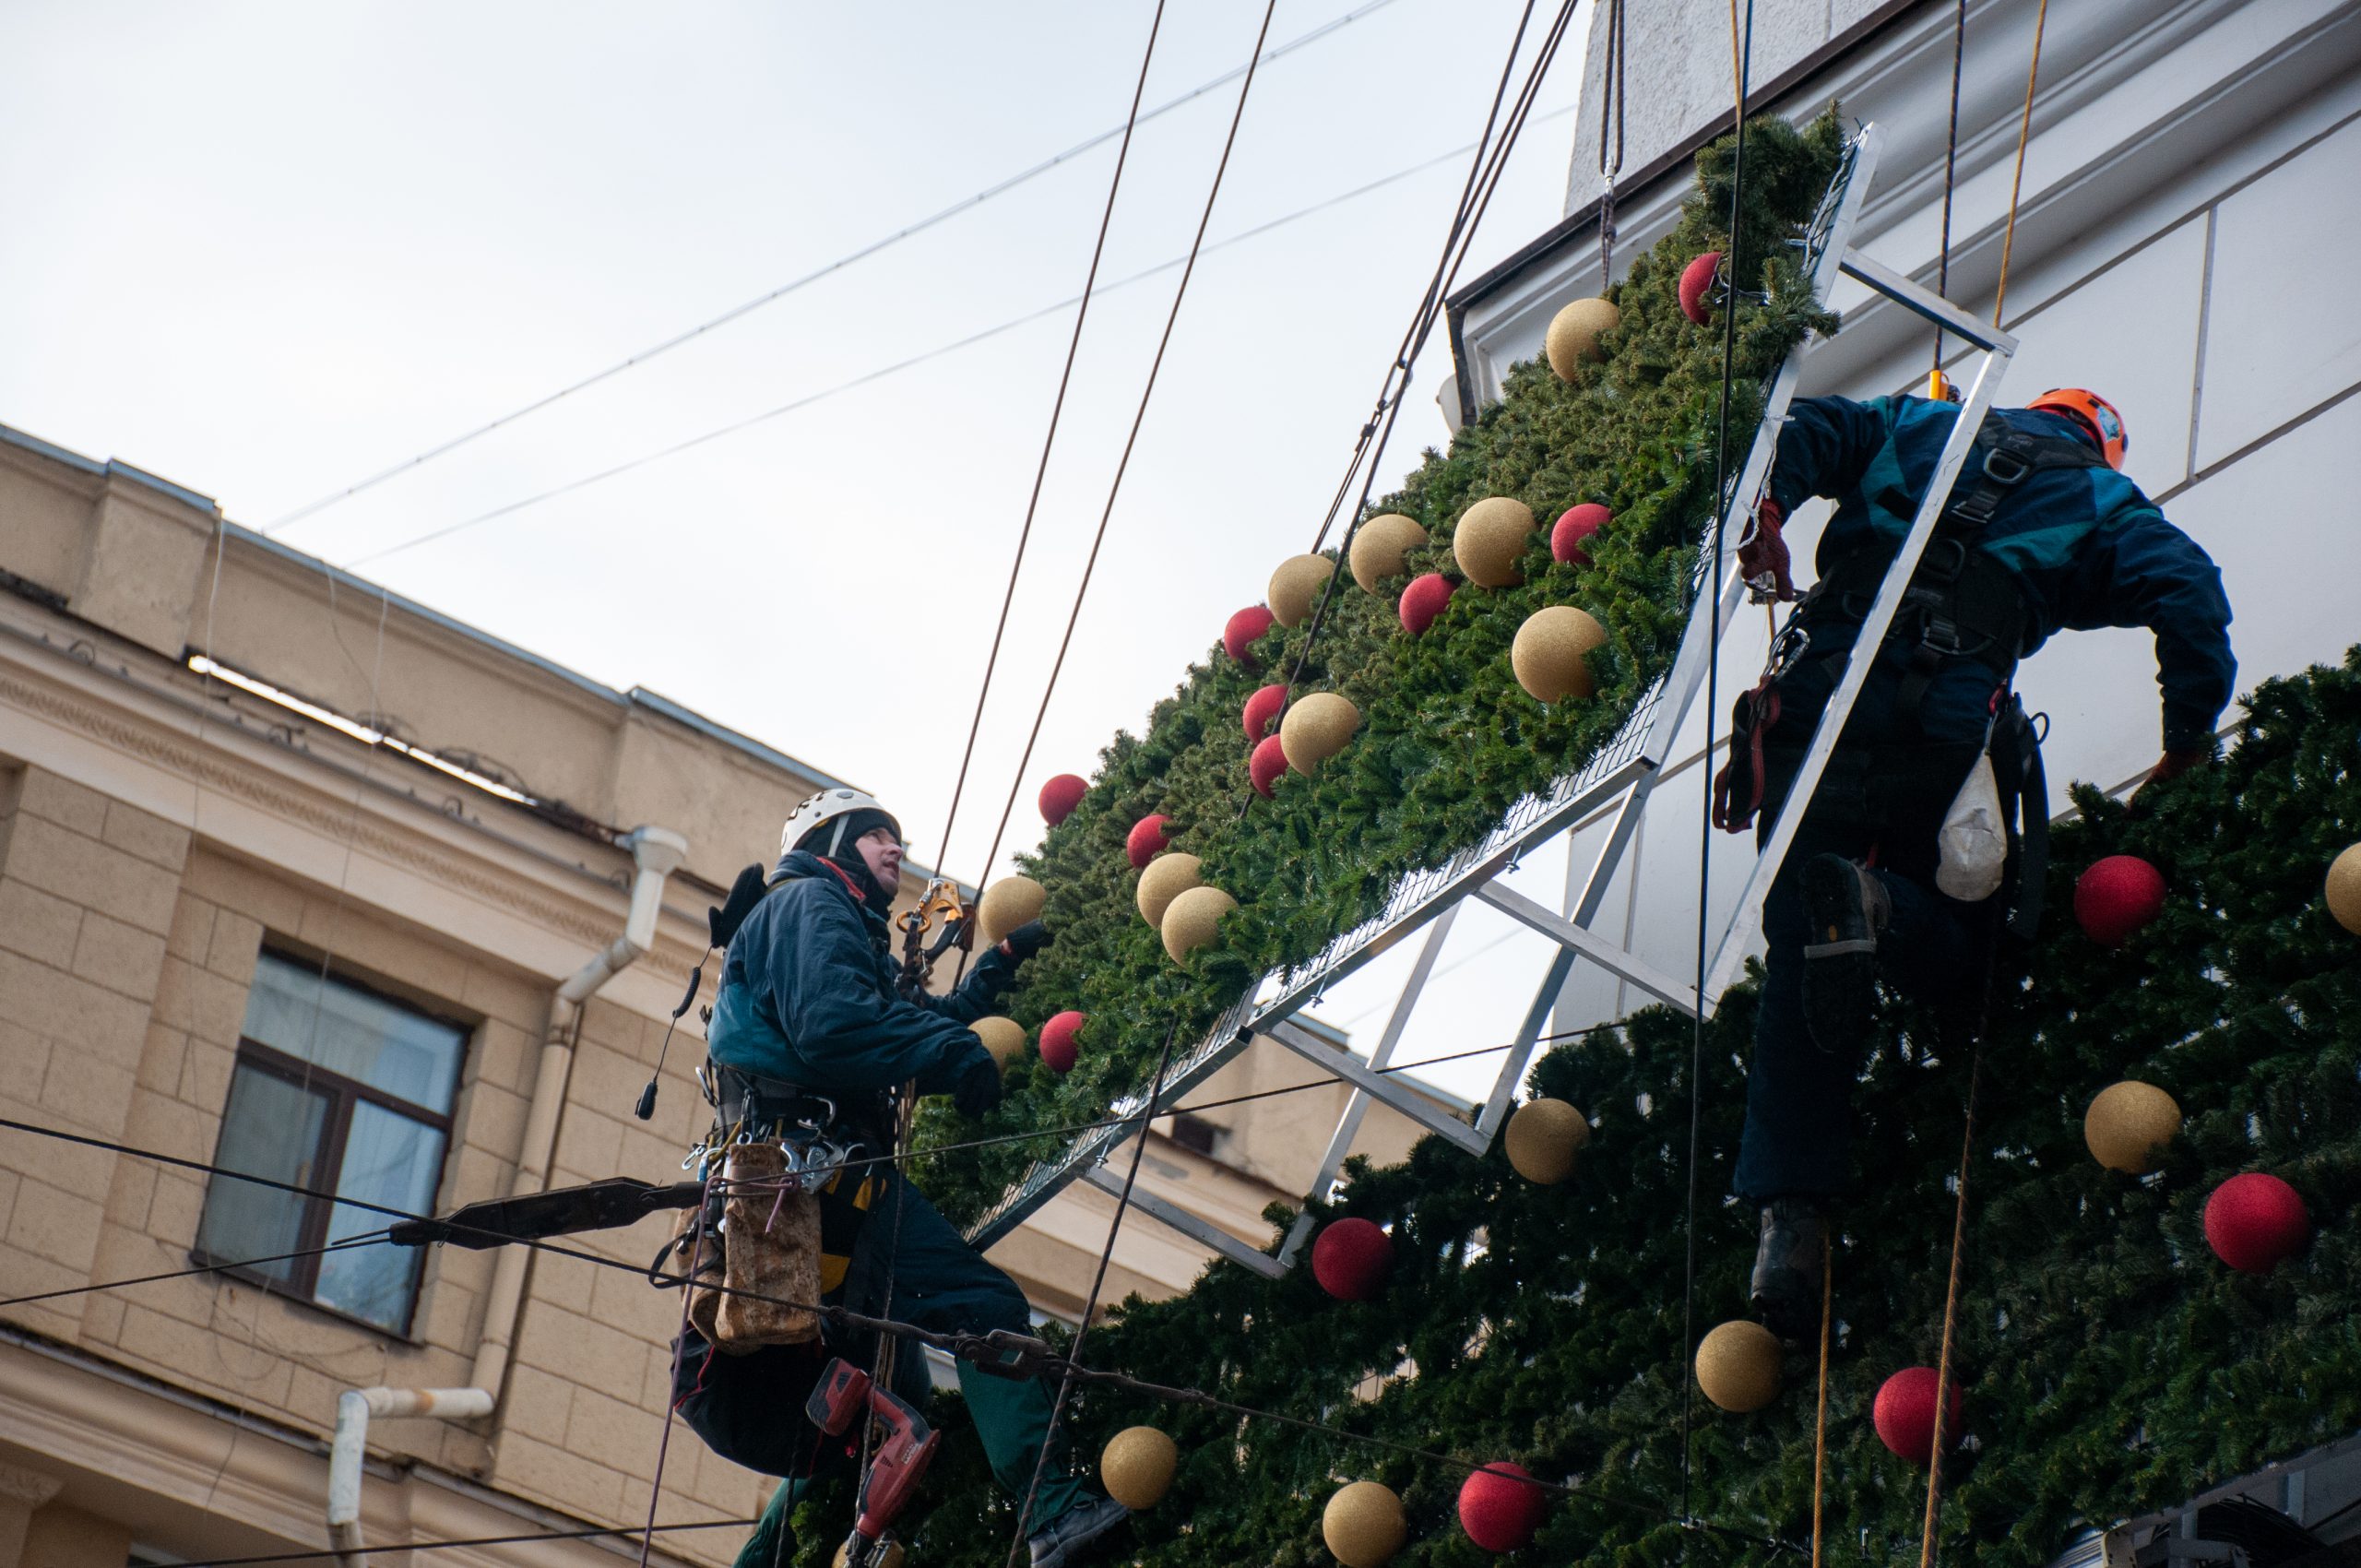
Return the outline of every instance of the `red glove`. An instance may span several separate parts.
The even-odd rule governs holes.
[[[2157,782],[2177,778],[2210,761],[2208,753],[2191,751],[2165,751],[2149,773],[2147,782]]]
[[[1790,601],[1797,598],[1791,580],[1791,560],[1782,534],[1784,509],[1774,501],[1765,496],[1757,506],[1753,530],[1738,546],[1738,561],[1758,601]]]

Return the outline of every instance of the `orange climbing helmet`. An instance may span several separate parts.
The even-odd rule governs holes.
[[[2110,403],[2085,388],[2057,388],[2043,393],[2027,406],[2032,409],[2046,410],[2072,417],[2085,424],[2097,438],[2106,461],[2111,469],[2121,470],[2128,447],[2128,432],[2119,411]]]

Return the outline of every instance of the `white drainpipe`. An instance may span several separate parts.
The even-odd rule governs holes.
[[[555,990],[510,1196],[538,1193],[546,1187],[574,1056],[574,1040],[585,1002],[613,976],[652,950],[664,881],[684,856],[688,843],[681,835],[658,827],[641,826],[625,838],[638,868],[624,932]],[[517,1326],[530,1248],[513,1246],[499,1251],[470,1384],[497,1396],[502,1388]]]
[[[368,1423],[371,1416],[465,1420],[490,1416],[500,1395],[516,1330],[530,1249],[516,1245],[499,1251],[469,1387],[452,1389],[352,1389],[341,1394],[330,1464],[327,1526],[339,1568],[368,1568],[360,1531],[360,1491]],[[547,1182],[574,1053],[574,1038],[586,1002],[611,978],[653,949],[665,881],[685,856],[688,840],[671,830],[643,825],[622,840],[635,858],[636,872],[624,932],[554,991],[517,1167],[508,1196],[540,1192]]]
[[[494,1396],[484,1388],[433,1389],[399,1389],[382,1387],[346,1390],[340,1396],[330,1459],[326,1519],[331,1548],[340,1568],[368,1568],[360,1525],[360,1497],[368,1426],[372,1417],[462,1420],[490,1415]]]

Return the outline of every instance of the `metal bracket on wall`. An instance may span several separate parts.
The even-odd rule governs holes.
[[[1592,930],[1680,728],[1691,712],[1747,588],[1736,559],[1745,524],[1767,481],[1803,363],[1818,339],[1799,343],[1772,379],[1748,457],[1724,499],[1719,550],[1697,564],[1689,619],[1671,668],[1642,697],[1616,736],[1576,772],[1515,804],[1485,839],[1440,866],[1403,878],[1381,911],[1301,966],[1268,974],[1168,1072],[1168,1092],[1175,1096],[1204,1082],[1262,1033],[1353,1087],[1307,1198],[1324,1203],[1372,1099],[1472,1154],[1482,1155],[1497,1134],[1579,956],[1653,997],[1692,1012],[1702,1004],[1694,980],[1672,976]],[[1395,1074],[1385,1072],[1464,900],[1472,896],[1551,940],[1557,950],[1473,1124]],[[1873,648],[1890,625],[2016,342],[1848,246],[1875,171],[1884,133],[1874,124],[1861,127],[1806,237],[1807,273],[1817,298],[1825,301],[1841,271],[1985,350],[1973,386],[1918,514],[1855,646]],[[1868,660],[1848,659],[1797,780],[1721,937],[1701,1001],[1709,1014],[1745,954],[1766,895],[1868,672]],[[1422,929],[1429,930],[1370,1061],[1323,1042],[1288,1021],[1323,991]],[[969,1232],[979,1248],[996,1242],[1078,1175],[1105,1188],[1104,1158],[1127,1134],[1110,1128],[1087,1134],[1016,1182]],[[1535,849],[1575,827],[1603,818],[1608,826],[1586,873],[1570,869],[1565,908],[1554,911],[1496,880]],[[1135,1186],[1131,1203],[1223,1254],[1267,1275],[1284,1271],[1297,1257],[1312,1227],[1307,1215],[1289,1229],[1275,1259]]]

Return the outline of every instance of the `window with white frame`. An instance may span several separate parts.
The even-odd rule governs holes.
[[[215,1156],[221,1169],[416,1214],[430,1210],[439,1187],[467,1031],[465,1028],[327,973],[322,966],[266,950],[259,956]],[[198,1259],[271,1289],[400,1334],[408,1333],[423,1258],[418,1250],[353,1241],[394,1222],[383,1213],[217,1174],[210,1181],[195,1245]]]

